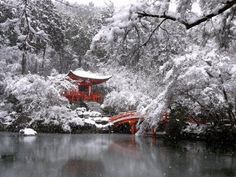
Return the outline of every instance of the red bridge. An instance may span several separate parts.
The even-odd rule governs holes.
[[[127,124],[130,126],[130,132],[134,135],[137,131],[136,127],[138,123],[140,123],[144,120],[144,116],[139,114],[135,112],[127,112],[111,117],[110,116],[109,123],[112,124],[114,128],[115,127],[121,126]],[[170,116],[168,112],[165,112],[161,117],[157,127],[146,131],[152,131],[150,132],[152,135],[156,135],[157,132],[161,132],[166,131],[167,126],[170,120]],[[207,122],[197,118],[190,117],[186,117],[184,121],[186,122],[184,123],[191,123],[199,125],[204,124],[208,123]]]
[[[130,130],[132,134],[135,134],[137,131],[136,127],[137,123],[138,123],[144,120],[144,117],[135,112],[127,112],[111,117],[109,120],[110,123],[113,124],[114,127],[117,127],[121,125],[128,124],[131,128]]]
[[[122,113],[121,114],[114,116],[109,119],[109,122],[115,127],[121,126],[127,124],[130,126],[130,130],[131,134],[135,134],[137,131],[136,127],[138,123],[140,123],[144,120],[144,116],[139,114],[135,112],[131,112],[132,111],[128,112]],[[168,113],[164,113],[161,118],[159,124],[158,128],[162,127],[161,129],[165,130],[167,125],[169,122],[169,115]],[[155,135],[157,130],[156,129],[152,129],[152,134]]]

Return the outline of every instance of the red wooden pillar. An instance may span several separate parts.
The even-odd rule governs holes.
[[[137,130],[136,127],[136,123],[130,123],[131,129],[130,128],[131,134],[135,134]]]
[[[155,127],[154,127],[150,130],[152,130],[152,136],[154,136],[155,137],[157,132],[157,128]]]
[[[88,94],[90,98],[92,91],[92,85],[89,85],[88,88]]]

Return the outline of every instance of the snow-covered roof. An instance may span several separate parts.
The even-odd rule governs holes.
[[[98,84],[106,81],[112,77],[111,75],[102,75],[98,73],[93,73],[89,71],[80,70],[76,70],[74,71],[70,71],[68,74],[69,77],[75,80],[88,79],[93,80],[92,83],[94,84]]]
[[[105,76],[98,73],[93,73],[89,71],[79,70],[74,70],[76,71],[71,71],[72,73],[79,77],[84,78],[96,79],[101,80],[105,80],[110,78],[113,76],[109,75]]]

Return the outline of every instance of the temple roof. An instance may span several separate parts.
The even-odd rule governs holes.
[[[80,70],[76,70],[74,71],[70,71],[68,74],[69,77],[74,80],[78,80],[80,82],[90,82],[92,84],[99,84],[104,82],[110,79],[113,76],[109,75],[105,76],[98,73],[93,73],[89,71]]]

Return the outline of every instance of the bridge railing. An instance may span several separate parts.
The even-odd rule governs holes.
[[[109,121],[112,122],[121,118],[123,118],[131,116],[137,116],[137,113],[133,111],[128,111],[130,112],[125,112],[115,116],[111,117]]]

